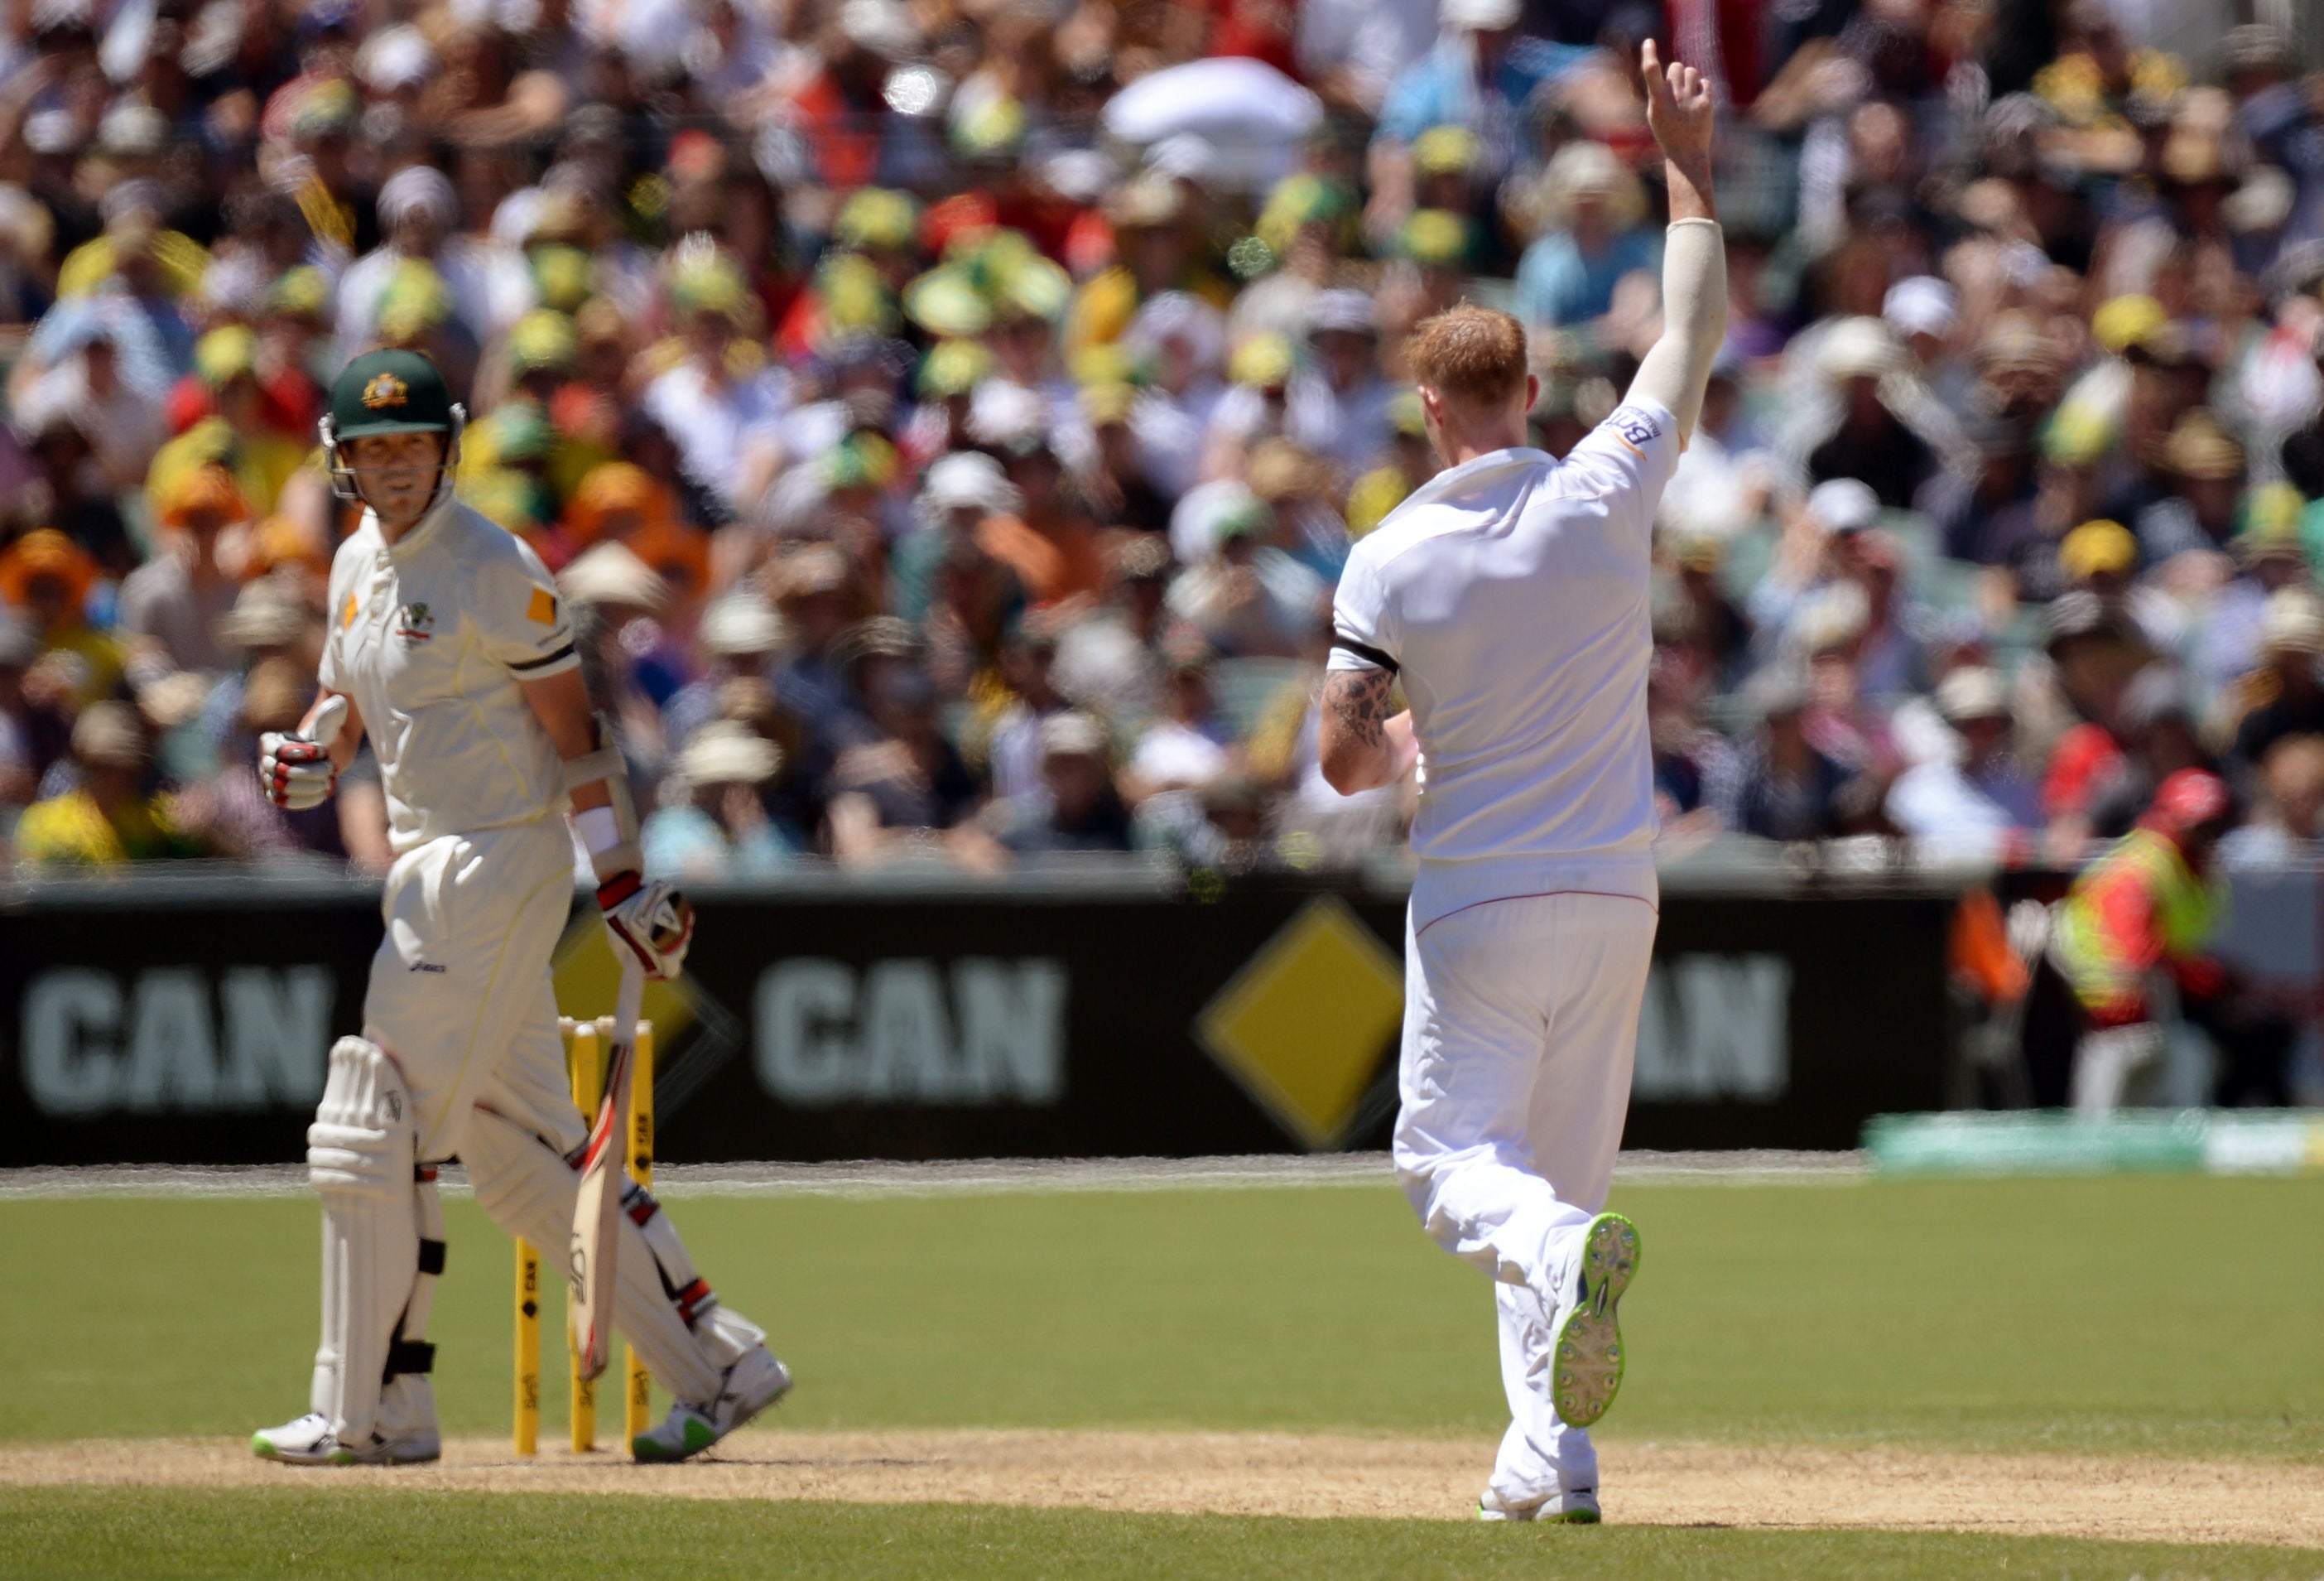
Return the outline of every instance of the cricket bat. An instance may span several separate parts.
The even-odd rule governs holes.
[[[623,957],[614,1014],[611,1052],[599,1105],[585,1151],[570,1250],[570,1277],[576,1298],[571,1307],[580,1376],[595,1381],[609,1365],[614,1308],[618,1225],[625,1179],[623,1157],[631,1123],[630,1087],[644,978],[642,966],[626,950],[616,951]]]

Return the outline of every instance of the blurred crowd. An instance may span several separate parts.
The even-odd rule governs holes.
[[[461,495],[537,549],[586,617],[592,680],[619,724],[655,872],[687,879],[761,874],[804,858],[1000,869],[1053,852],[1150,850],[1224,873],[1354,864],[1397,841],[1413,788],[1338,798],[1316,771],[1314,698],[1346,551],[1436,469],[1400,356],[1410,327],[1465,296],[1520,316],[1542,383],[1537,443],[1562,455],[1609,411],[1658,328],[1662,193],[1633,64],[1646,35],[1714,79],[1733,318],[1703,421],[1661,507],[1651,715],[1666,841],[1886,837],[1939,855],[2066,861],[2132,826],[2174,769],[2216,766],[2240,798],[2229,855],[2280,860],[2324,833],[2324,122],[2289,34],[2267,20],[2200,29],[2135,0],[0,0],[0,859],[20,870],[188,856],[386,864],[383,795],[365,758],[315,813],[282,815],[258,795],[253,744],[311,699],[328,559],[351,525],[314,448],[323,391],[351,356],[389,344],[434,356],[470,416],[457,449]]]

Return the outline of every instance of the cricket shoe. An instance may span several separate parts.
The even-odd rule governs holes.
[[[1600,1524],[1601,1515],[1595,1488],[1563,1490],[1538,1505],[1518,1508],[1507,1505],[1489,1489],[1479,1499],[1478,1518],[1485,1521],[1536,1521],[1544,1523]]]
[[[660,1426],[632,1438],[632,1457],[641,1462],[676,1462],[690,1458],[712,1447],[779,1400],[793,1385],[789,1371],[761,1345],[756,1345],[726,1369],[717,1398],[706,1404],[676,1402]]]
[[[1636,1226],[1621,1214],[1601,1213],[1588,1224],[1558,1289],[1551,1345],[1552,1401],[1560,1419],[1572,1428],[1587,1428],[1597,1422],[1612,1404],[1624,1377],[1625,1359],[1618,1322],[1618,1305],[1641,1259],[1640,1239]]]
[[[311,1411],[283,1426],[258,1430],[252,1438],[252,1449],[257,1456],[290,1464],[317,1465],[401,1465],[432,1463],[441,1458],[440,1435],[432,1425],[390,1438],[374,1432],[368,1445],[344,1445],[330,1429],[329,1419]]]

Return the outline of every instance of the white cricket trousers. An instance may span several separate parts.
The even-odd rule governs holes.
[[[1587,1223],[1603,1208],[1628,1104],[1638,1021],[1658,915],[1644,900],[1617,895],[1560,893],[1490,901],[1449,914],[1416,931],[1407,918],[1406,994],[1394,1157],[1400,1180],[1432,1239],[1497,1281],[1500,1366],[1511,1417],[1489,1487],[1508,1508],[1528,1508],[1564,1490],[1596,1488],[1599,1471],[1586,1431],[1563,1424],[1550,1401],[1549,1302],[1564,1257]]]
[[[374,959],[364,1008],[364,1036],[385,1049],[403,1077],[414,1109],[418,1160],[429,1163],[457,1154],[478,1102],[567,1151],[580,1144],[586,1128],[571,1102],[550,973],[552,957],[571,910],[575,881],[574,849],[561,817],[432,840],[403,854],[390,871],[384,894],[385,935]]]

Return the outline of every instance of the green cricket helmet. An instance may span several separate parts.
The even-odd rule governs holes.
[[[420,432],[445,432],[444,470],[448,477],[459,434],[466,425],[466,410],[452,400],[440,371],[427,356],[410,350],[392,348],[369,352],[350,362],[332,384],[328,411],[318,423],[319,437],[327,458],[335,494],[350,503],[360,503],[355,473],[340,450],[348,440],[372,436]]]

